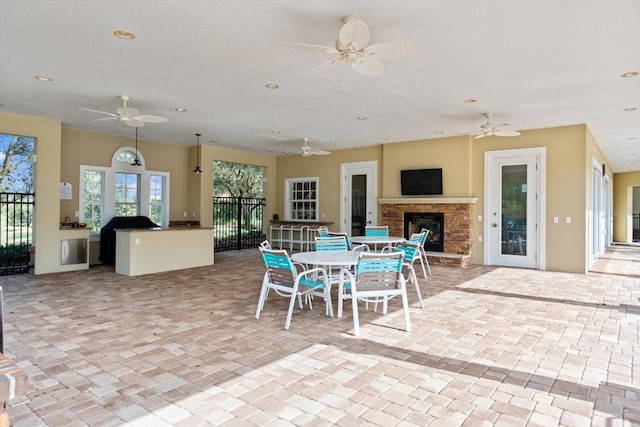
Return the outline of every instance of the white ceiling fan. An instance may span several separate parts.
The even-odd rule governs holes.
[[[131,107],[127,107],[127,103],[130,99],[126,94],[119,97],[123,102],[123,107],[120,107],[115,110],[115,114],[86,108],[81,108],[84,110],[110,116],[108,117],[96,119],[92,121],[115,120],[119,120],[132,127],[142,127],[146,123],[162,123],[167,121],[168,119],[163,117],[151,115],[140,115],[138,109]]]
[[[490,120],[492,116],[492,113],[485,113],[483,117],[486,117],[487,121],[486,123],[480,126],[482,130],[481,132],[475,135],[474,139],[479,139],[488,136],[499,136],[504,137],[519,136],[520,132],[509,130],[500,129],[500,127],[505,126],[504,124],[500,124],[496,125],[491,123]]]
[[[351,64],[352,69],[361,74],[369,76],[378,76],[385,70],[379,59],[387,59],[406,56],[416,53],[422,46],[417,43],[400,41],[396,42],[386,42],[369,45],[370,37],[370,32],[366,23],[357,17],[349,15],[343,19],[344,23],[334,47],[297,43],[285,43],[286,46],[331,54],[334,58],[322,63],[311,69],[309,73],[318,72],[339,63]]]
[[[302,154],[302,156],[307,157],[313,155],[327,155],[332,154],[328,151],[321,150],[317,150],[311,149],[313,148],[308,145],[308,138],[303,138],[304,143],[302,147],[300,147],[300,151],[299,151],[294,154]]]

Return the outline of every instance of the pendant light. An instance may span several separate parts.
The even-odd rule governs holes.
[[[134,166],[142,166],[142,165],[138,157],[138,127],[135,128],[136,132],[135,149],[136,153],[135,154],[135,159],[133,163],[131,164]]]
[[[193,171],[194,173],[198,173],[198,174],[203,172],[200,167],[200,144],[199,139],[201,135],[200,133],[196,133],[195,135],[197,136],[197,164]]]

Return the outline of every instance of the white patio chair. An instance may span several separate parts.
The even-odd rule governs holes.
[[[339,288],[338,307],[339,318],[341,316],[343,299],[351,299],[353,311],[354,335],[359,335],[358,301],[378,303],[382,300],[383,306],[382,314],[387,315],[388,301],[395,296],[401,296],[406,328],[406,332],[410,332],[411,328],[405,283],[405,279],[402,273],[403,253],[399,252],[387,253],[370,253],[362,252],[354,274],[346,269],[341,270],[342,280]]]
[[[430,276],[431,275],[431,271],[430,267],[424,247],[424,245],[431,230],[426,229],[422,229],[421,233],[413,233],[408,240],[411,242],[415,242],[420,243],[418,247],[420,256],[419,258],[423,272],[424,278],[427,278],[427,268]]]
[[[259,319],[260,313],[264,308],[268,293],[271,288],[279,295],[290,299],[285,325],[285,330],[289,329],[296,298],[298,301],[299,308],[303,309],[303,300],[312,310],[312,299],[316,296],[325,299],[325,313],[333,318],[333,312],[330,294],[330,287],[326,271],[321,268],[305,269],[300,265],[292,262],[286,250],[277,250],[259,247],[266,267],[255,317]],[[303,268],[300,272],[295,267]]]

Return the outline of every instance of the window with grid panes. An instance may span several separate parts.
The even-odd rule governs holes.
[[[285,217],[287,220],[304,221],[316,221],[318,217],[318,177],[313,177],[309,178],[291,178],[285,180],[285,193],[286,197],[285,204]]]

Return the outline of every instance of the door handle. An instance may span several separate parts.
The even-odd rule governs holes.
[[[493,223],[492,226],[493,227],[495,228],[499,226],[498,225],[497,223]]]

